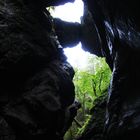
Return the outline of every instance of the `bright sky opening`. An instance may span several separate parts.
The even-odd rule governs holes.
[[[65,21],[74,22],[79,22],[80,24],[80,19],[82,15],[83,17],[83,8],[84,6],[82,0],[75,0],[75,2],[73,3],[67,3],[63,5],[55,7],[55,10],[51,13],[53,17],[57,17]]]
[[[55,17],[59,18],[65,21],[72,22],[79,22],[80,24],[80,19],[82,15],[83,17],[83,12],[84,6],[82,0],[75,0],[75,2],[73,3],[68,3],[64,5],[55,7],[55,10],[51,12],[52,16]],[[80,42],[77,46],[70,48],[66,48],[65,47],[64,52],[68,59],[66,60],[74,67],[76,67],[80,69],[85,69],[87,67],[88,57],[90,55],[92,55],[88,52],[86,52],[82,49],[81,44]]]
[[[93,55],[88,52],[86,52],[82,49],[81,44],[80,42],[76,47],[72,48],[68,48],[64,49],[64,52],[68,59],[67,60],[72,66],[80,69],[85,69],[87,66],[89,56]]]

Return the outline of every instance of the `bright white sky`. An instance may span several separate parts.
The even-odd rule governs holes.
[[[74,67],[76,67],[80,69],[85,69],[87,66],[88,61],[88,57],[92,55],[88,52],[85,52],[81,47],[81,43],[79,43],[76,47],[72,48],[68,48],[64,49],[64,52],[68,59],[66,60]]]
[[[83,8],[84,6],[82,0],[75,0],[75,2],[73,3],[67,3],[61,6],[58,6],[56,7],[54,13],[52,10],[52,13],[51,13],[53,17],[58,17],[62,19],[63,20],[71,22],[80,22],[80,18],[83,14]]]
[[[75,0],[75,2],[73,3],[68,3],[64,5],[56,7],[55,6],[55,11],[52,11],[51,13],[53,17],[57,17],[62,19],[63,20],[71,22],[79,22],[80,24],[80,19],[83,14],[83,8],[84,6],[82,0]],[[64,49],[64,52],[68,59],[67,60],[73,67],[77,67],[81,69],[82,69],[86,68],[87,64],[88,56],[92,54],[89,53],[84,51],[81,46],[81,43],[78,44],[78,45],[72,48],[68,48]]]

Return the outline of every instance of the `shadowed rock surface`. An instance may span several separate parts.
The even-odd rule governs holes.
[[[78,23],[67,22],[62,20],[58,18],[54,18],[54,26],[56,31],[57,37],[58,35],[58,40],[59,40],[61,45],[65,48],[66,47],[72,47],[77,45],[81,39],[81,25]]]
[[[130,1],[124,0],[125,1],[117,0],[114,1],[110,0],[84,0],[87,6],[92,15],[99,36],[101,40],[101,48],[102,54],[106,59],[106,60],[113,72],[112,78],[109,91],[107,104],[106,121],[104,131],[104,135],[102,139],[110,140],[127,139],[138,139],[140,136],[140,110],[139,112],[140,106],[140,88],[139,84],[140,74],[140,67],[138,66],[140,61],[140,23],[139,21],[140,15],[138,14],[140,11],[137,0]],[[96,125],[93,129],[93,126],[99,122],[94,121],[91,127],[90,134],[92,133],[88,139],[96,140],[96,133],[95,131]],[[86,132],[84,137],[83,135],[83,139],[86,140],[85,136],[87,135]]]
[[[41,1],[35,0],[36,1],[30,0],[1,0],[0,3],[0,140],[44,140],[48,139],[53,140],[62,139],[68,124],[69,118],[66,118],[65,114],[70,107],[69,107],[74,101],[74,87],[72,80],[74,73],[73,68],[66,62],[66,58],[60,45],[55,34],[52,29],[52,20],[50,16],[48,11],[44,9],[46,6],[55,5],[57,1],[52,0],[48,1],[42,0]],[[70,121],[72,121],[71,115],[74,117],[75,113],[70,115],[69,113]],[[58,2],[67,2],[66,0],[60,1]]]
[[[47,139],[62,140],[63,135],[70,125],[72,119],[76,113],[76,111],[72,104],[74,101],[74,87],[72,81],[74,72],[71,66],[67,63],[61,46],[53,30],[52,21],[48,11],[44,8],[47,6],[62,4],[68,1],[42,0],[29,0],[1,0],[0,3],[0,139],[9,140],[40,140]],[[82,25],[67,23],[57,20],[65,25],[65,26],[57,26],[56,30],[61,43],[68,44],[75,44],[81,40],[85,48],[96,55],[105,57],[113,73],[108,96],[106,118],[104,116],[104,106],[102,111],[99,106],[99,116],[103,116],[102,124],[99,125],[105,128],[99,129],[101,133],[92,130],[97,130],[100,119],[94,119],[88,129],[88,133],[82,135],[81,139],[94,140],[99,135],[99,139],[113,140],[124,139],[138,139],[140,136],[140,91],[139,81],[140,77],[140,67],[138,66],[140,61],[140,12],[138,0],[122,0],[84,0],[85,4],[85,13],[82,21]],[[62,36],[66,33],[70,35],[76,33],[65,42],[64,41],[59,34],[57,29],[61,27],[60,30],[65,30],[65,32]],[[97,110],[93,107],[93,113]],[[70,107],[75,110],[71,111]],[[73,111],[73,115],[69,113]],[[67,25],[68,30],[65,29]],[[68,0],[72,2],[74,0]],[[105,118],[106,120],[104,125]]]

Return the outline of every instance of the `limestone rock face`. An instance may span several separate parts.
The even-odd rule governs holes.
[[[81,19],[81,38],[82,48],[87,51],[89,51],[89,52],[98,56],[101,57],[103,56],[102,44],[100,36],[96,25],[94,20],[92,16],[92,13],[89,11],[87,3],[85,3],[84,6],[84,13],[82,18]]]
[[[126,139],[137,139],[140,135],[140,111],[139,113],[140,105],[140,88],[139,84],[140,74],[140,67],[138,66],[140,61],[140,23],[139,21],[140,15],[138,14],[140,11],[137,0],[124,1],[118,0],[114,1],[108,0],[85,0],[85,2],[88,6],[89,10],[91,13],[98,31],[101,40],[102,46],[102,54],[105,58],[110,67],[113,71],[113,74],[109,91],[108,103],[107,108],[105,130],[105,136],[107,140]]]
[[[78,23],[67,22],[62,20],[58,18],[54,18],[54,24],[55,30],[61,45],[65,48],[66,47],[72,47],[77,45],[81,39],[81,25]]]
[[[63,136],[66,130],[65,130],[68,118],[65,117],[65,113],[69,106],[73,103],[75,94],[74,91],[74,86],[72,80],[74,73],[73,68],[66,62],[66,58],[60,45],[52,29],[52,20],[50,16],[48,11],[40,8],[36,1],[35,2],[23,0],[1,0],[0,3],[0,139],[7,140],[32,140],[30,139],[38,140],[49,139],[53,140],[62,139]],[[47,1],[49,6],[51,1]]]

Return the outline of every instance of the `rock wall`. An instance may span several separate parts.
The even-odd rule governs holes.
[[[140,130],[140,111],[139,113],[140,105],[140,85],[139,87],[140,72],[139,74],[140,69],[138,65],[140,61],[140,24],[139,19],[140,17],[138,13],[140,12],[137,0],[124,1],[118,0],[114,1],[108,0],[85,0],[84,2],[87,4],[88,8],[91,13],[96,27],[97,27],[98,35],[101,40],[102,49],[101,50],[102,54],[105,58],[110,67],[113,71],[113,74],[111,82],[109,91],[107,107],[105,128],[104,133],[104,139],[110,140],[125,139],[138,139]]]
[[[78,23],[67,22],[62,20],[58,18],[54,18],[54,26],[56,33],[58,37],[58,39],[63,47],[63,48],[68,47],[72,47],[77,45],[81,39],[81,25]]]
[[[46,139],[57,140],[61,139],[69,126],[73,118],[76,114],[76,110],[73,104],[75,95],[74,91],[74,87],[72,80],[74,73],[73,68],[66,62],[66,58],[61,47],[53,30],[53,25],[51,17],[49,13],[45,7],[52,5],[57,5],[57,2],[63,3],[68,2],[68,0],[58,1],[52,0],[48,1],[42,0],[41,1],[35,0],[1,0],[0,3],[0,140],[42,140]],[[65,112],[69,112],[67,116]],[[69,109],[73,110],[70,113]]]
[[[57,1],[53,0],[27,0],[1,0],[0,3],[0,139],[9,140],[27,140],[31,139],[38,140],[49,139],[60,140],[70,125],[73,118],[76,114],[76,108],[73,103],[74,101],[74,87],[72,80],[74,72],[71,66],[66,62],[66,58],[54,32],[52,20],[50,15],[46,8],[48,6],[62,4],[69,1],[73,2],[73,0],[61,0]],[[84,0],[85,4],[85,13],[83,18],[82,25],[76,24],[64,24],[65,26],[70,25],[76,34],[69,41],[75,40],[71,43],[77,43],[79,38],[87,49],[99,56],[104,56],[106,60],[113,72],[108,97],[106,116],[106,122],[104,125],[104,133],[102,139],[110,140],[125,139],[137,139],[140,135],[140,94],[139,96],[140,88],[139,83],[140,75],[139,71],[140,53],[140,39],[139,4],[137,0],[123,0],[125,1],[118,0],[114,1],[110,0]],[[89,139],[94,139],[94,130],[92,136],[91,132]],[[61,45],[63,42],[60,36]],[[62,25],[60,30],[64,29]],[[93,127],[90,132],[95,129]],[[71,35],[73,34],[72,30]]]

